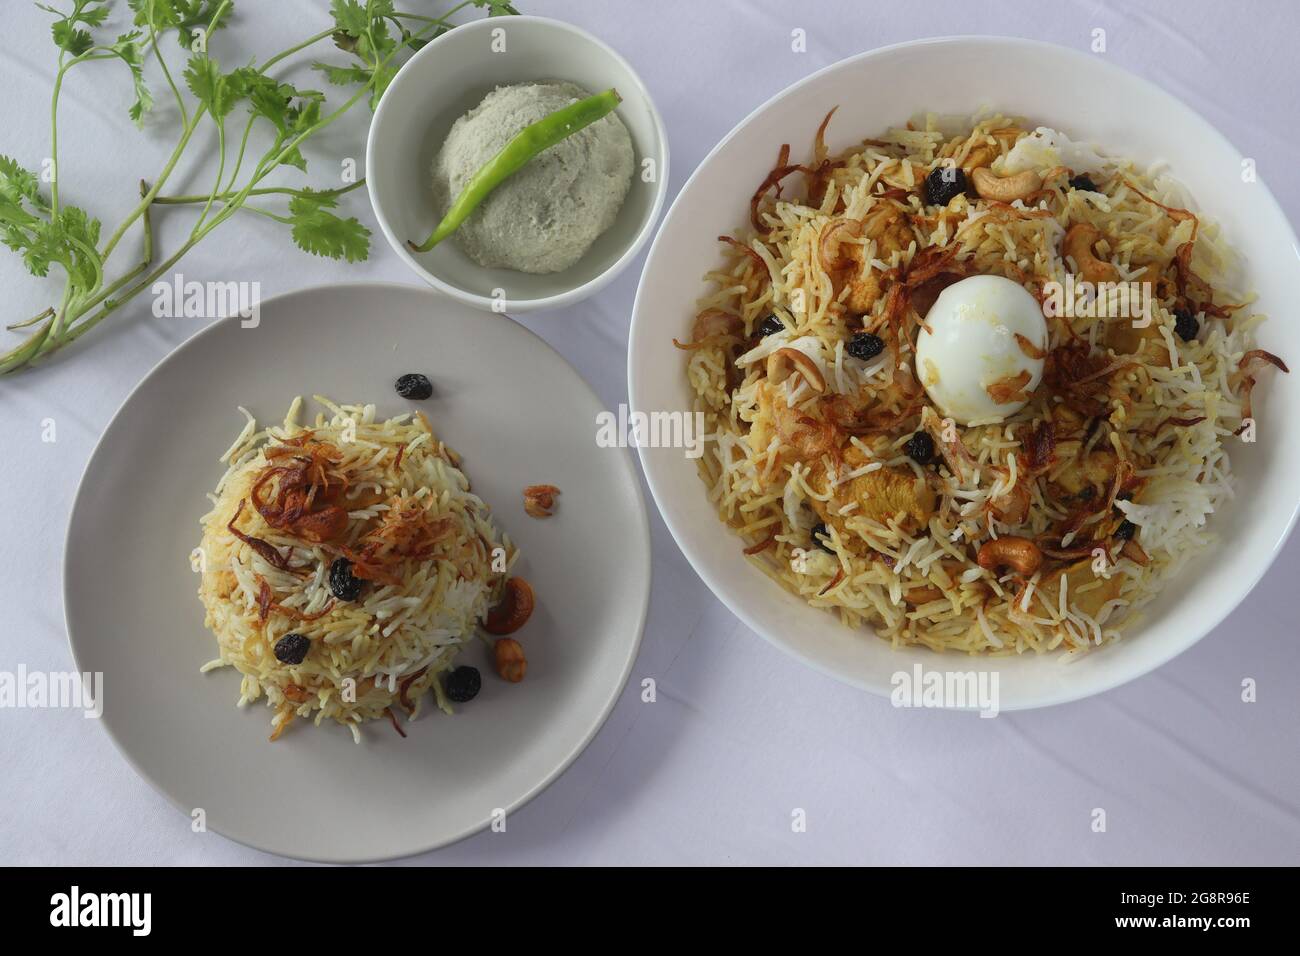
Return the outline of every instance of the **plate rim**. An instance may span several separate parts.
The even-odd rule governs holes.
[[[634,493],[636,525],[643,546],[637,550],[644,563],[638,622],[620,677],[584,735],[548,772],[504,809],[507,815],[517,812],[543,792],[563,774],[589,746],[611,716],[628,684],[643,642],[653,584],[653,552],[647,507],[633,459],[626,449],[615,449]],[[63,535],[63,557],[60,565],[64,628],[68,651],[79,675],[82,670],[69,618],[70,596],[69,570],[73,529],[89,489],[88,478],[110,432],[141,389],[164,368],[201,339],[241,318],[237,313],[217,318],[170,349],[132,386],[103,427],[79,476]],[[366,855],[284,852],[263,846],[247,836],[209,825],[209,830],[242,846],[277,857],[315,863],[350,865],[406,859],[453,845],[486,829],[493,822],[490,816],[455,833],[395,854]],[[343,289],[416,295],[483,317],[472,306],[441,294],[427,286],[401,282],[364,280],[311,285],[279,293],[259,302],[262,311],[290,298],[336,293]],[[120,757],[158,794],[185,816],[190,812],[162,782],[144,770],[103,715],[95,722],[102,726]],[[558,357],[600,407],[605,403],[568,359],[533,330],[506,314],[500,316]]]
[[[637,410],[639,376],[633,342],[650,265],[681,199],[701,173],[739,132],[783,99],[827,74],[853,63],[903,49],[956,44],[1003,45],[1048,51],[1063,58],[1088,61],[1090,65],[1151,87],[1181,109],[1236,156],[1243,153],[1217,127],[1179,97],[1145,77],[1107,60],[1094,58],[1077,49],[1034,38],[988,34],[947,34],[906,40],[872,48],[838,59],[781,88],[736,122],[703,157],[671,201],[650,244],[634,298],[629,335],[627,376],[629,410]],[[1239,596],[1206,623],[1195,639],[1123,675],[1090,688],[1073,687],[1062,693],[1045,692],[1017,701],[999,703],[1000,712],[1027,711],[1063,705],[1104,694],[1154,672],[1204,639],[1242,605],[1275,563],[1300,518],[1300,497],[1292,503],[1287,520],[1279,529],[1257,574],[1242,582]],[[743,623],[773,647],[807,667],[841,683],[887,700],[889,692],[831,668],[803,653],[793,642],[778,640],[721,587],[679,529],[680,522],[664,504],[665,492],[651,465],[649,449],[637,445],[638,458],[655,506],[683,556],[716,598]],[[1293,248],[1300,254],[1300,243],[1290,219],[1262,178],[1255,183],[1262,189],[1265,201],[1287,227]],[[962,712],[977,711],[979,706],[943,706],[939,709]]]

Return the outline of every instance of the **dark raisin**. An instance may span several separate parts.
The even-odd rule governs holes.
[[[1080,174],[1069,179],[1069,187],[1074,190],[1082,190],[1096,192],[1098,191],[1097,187],[1092,180],[1087,174]]]
[[[835,553],[835,550],[831,543],[830,533],[827,527],[824,523],[818,523],[812,528],[811,535],[813,543],[821,549],[830,553]]]
[[[433,393],[433,385],[425,375],[417,373],[408,373],[398,378],[395,384],[396,391],[402,398],[412,400],[424,400],[430,398]]]
[[[929,433],[922,431],[918,431],[912,435],[906,444],[905,451],[916,463],[923,465],[928,464],[934,460],[935,448],[933,439]]]
[[[458,666],[449,673],[445,681],[445,693],[450,700],[457,703],[465,703],[476,697],[481,688],[481,674],[474,666]]]
[[[861,360],[868,360],[881,354],[885,348],[885,343],[882,338],[874,334],[866,332],[859,332],[854,334],[845,347],[845,351],[850,355]]]
[[[966,191],[967,183],[965,172],[960,168],[953,166],[942,166],[930,171],[925,180],[925,193],[927,205],[946,206],[952,199]]]
[[[279,661],[286,664],[294,665],[301,664],[307,655],[310,648],[310,639],[299,633],[290,633],[281,638],[274,646],[274,654]]]
[[[1114,537],[1119,540],[1127,541],[1133,537],[1137,530],[1136,526],[1132,521],[1125,519],[1118,527],[1114,533]]]
[[[329,586],[331,591],[336,598],[343,601],[355,601],[360,595],[363,585],[363,581],[352,574],[352,564],[348,559],[340,557],[332,562],[329,572]]]
[[[782,321],[774,314],[770,314],[761,321],[756,330],[761,338],[783,331],[785,327]]]
[[[1175,308],[1173,312],[1175,319],[1175,332],[1184,342],[1188,342],[1195,338],[1199,330],[1199,323],[1191,311],[1183,308]]]

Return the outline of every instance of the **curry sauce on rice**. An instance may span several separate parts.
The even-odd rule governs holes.
[[[1063,650],[1073,655],[1115,639],[1180,563],[1211,540],[1206,519],[1233,494],[1228,443],[1253,428],[1251,391],[1263,368],[1286,364],[1253,345],[1252,330],[1263,319],[1236,286],[1236,258],[1170,177],[1095,152],[1055,130],[996,115],[958,121],[925,116],[831,157],[824,145],[829,113],[820,126],[809,162],[792,163],[788,144],[750,202],[750,229],[726,238],[726,264],[710,274],[686,350],[687,376],[711,436],[698,468],[723,521],[738,533],[751,560],[790,591],[897,644],[981,653]],[[917,369],[918,338],[934,334],[935,301],[976,275],[1000,277],[1033,296],[1043,315],[1043,342],[1016,334],[1020,372],[982,383],[993,414],[956,415],[933,398],[978,354],[948,356],[949,367]],[[1134,289],[1145,295],[1145,322],[1125,307]]]
[[[498,634],[521,627],[532,605],[531,587],[508,574],[518,555],[511,541],[495,529],[488,506],[473,493],[455,452],[438,440],[422,412],[377,421],[375,405],[340,405],[316,396],[326,410],[307,426],[298,423],[302,402],[296,399],[282,424],[259,430],[252,416],[222,460],[229,466],[211,498],[214,506],[202,520],[200,597],[206,610],[205,622],[217,638],[219,657],[203,669],[233,666],[242,674],[240,706],[264,697],[274,711],[272,741],[297,718],[332,719],[349,727],[358,742],[363,722],[386,717],[403,736],[396,711],[415,717],[430,690],[438,706],[450,713],[450,700],[468,700],[479,688],[476,669],[452,666],[461,649],[481,625]],[[527,591],[527,610],[511,596]]]

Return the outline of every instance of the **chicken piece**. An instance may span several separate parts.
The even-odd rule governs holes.
[[[232,571],[226,570],[216,572],[216,583],[215,590],[217,597],[224,599],[229,598],[238,587],[238,581],[235,574]]]
[[[1117,317],[1108,320],[1102,338],[1105,346],[1111,349],[1118,355],[1132,355],[1140,357],[1146,363],[1169,368],[1169,352],[1158,322],[1153,319],[1150,324],[1144,327],[1135,327],[1132,319],[1125,317]]]
[[[1057,454],[1065,463],[1053,476],[1053,483],[1068,496],[1077,496],[1087,488],[1091,488],[1096,492],[1105,493],[1113,482],[1117,464],[1117,458],[1114,452],[1104,448],[1095,449],[1080,460],[1077,441],[1057,445]],[[1075,453],[1068,454],[1072,447]]]
[[[925,528],[936,507],[936,492],[909,469],[884,467],[832,487],[830,502],[813,501],[814,508],[828,527],[834,527],[853,553],[862,555],[871,549],[846,527],[848,520],[863,517],[884,524],[901,515],[899,526],[910,534]],[[871,461],[855,445],[849,444],[842,454],[842,473],[852,472]],[[820,492],[827,491],[828,479],[823,467],[818,464],[810,476],[810,485]],[[844,516],[840,514],[841,509],[853,502],[859,505]]]
[[[780,437],[780,450],[784,460],[816,461],[836,447],[839,437],[833,424],[814,419],[798,408],[789,406],[783,395],[770,382],[764,381],[758,385],[756,393],[760,414],[751,428],[748,438],[752,450],[757,454],[766,450],[774,434]]]
[[[856,275],[849,282],[849,293],[844,304],[851,313],[864,315],[870,312],[875,303],[880,297],[882,291],[879,279],[874,271],[870,271],[864,276]]]
[[[1090,617],[1095,617],[1107,602],[1118,597],[1123,585],[1123,575],[1116,574],[1104,579],[1092,571],[1092,558],[1086,558],[1073,564],[1053,572],[1044,578],[1039,587],[1046,602],[1053,608],[1059,608],[1061,577],[1067,577],[1066,597],[1068,606],[1076,609]]]
[[[881,204],[874,207],[862,220],[860,232],[863,237],[876,241],[875,258],[887,263],[895,253],[904,253],[914,240],[905,212],[889,204]],[[867,314],[884,291],[879,276],[873,269],[863,274],[865,246],[858,243],[844,243],[850,263],[849,295],[844,304],[854,314]]]

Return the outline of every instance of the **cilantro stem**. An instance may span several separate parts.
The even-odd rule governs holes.
[[[336,32],[335,28],[323,31],[304,41],[272,57],[266,61],[258,68],[258,72],[264,73],[271,67],[292,55],[304,49],[332,36]]]
[[[190,123],[185,124],[181,138],[163,169],[159,174],[150,191],[118,227],[110,238],[102,253],[103,259],[107,260],[130,226],[143,214],[175,168],[197,127],[199,120],[205,111],[205,107],[199,105]]]
[[[92,298],[79,304],[78,317],[110,297],[123,286],[147,269],[152,261],[154,240],[151,213],[147,206],[142,216],[143,234],[143,244],[142,259],[139,264],[119,278],[107,288],[100,291]],[[147,195],[149,188],[146,181],[140,180],[140,195]]]
[[[193,231],[196,233],[206,219],[221,188],[225,172],[227,147],[226,143],[225,120],[223,118],[217,121],[218,129],[218,148],[220,156],[218,170],[211,192],[202,212],[199,217]]]
[[[14,331],[32,326],[45,319],[53,315],[56,310],[52,307],[48,307],[46,310],[29,319],[6,326],[6,330]]]
[[[257,117],[256,114],[251,114],[245,126],[235,163],[226,186],[226,193],[232,189],[242,168],[251,132]]]
[[[204,195],[183,195],[179,196],[159,196],[154,199],[154,205],[180,205],[206,202],[208,197]],[[248,196],[283,195],[300,195],[303,190],[291,187],[263,187],[250,190]],[[316,196],[338,197],[349,193],[365,185],[366,180],[363,178],[344,187],[315,191]],[[217,201],[226,202],[235,195],[233,190],[229,189],[216,197]]]
[[[189,111],[167,64],[158,47],[158,36],[152,19],[153,0],[150,0],[149,13],[149,29],[151,49],[155,59],[159,65],[167,83],[172,92],[181,115],[183,125],[189,125]]]

